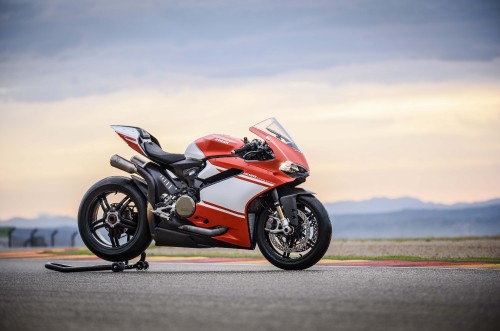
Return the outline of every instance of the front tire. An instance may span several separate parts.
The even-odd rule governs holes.
[[[147,204],[145,198],[130,178],[122,177],[108,177],[94,184],[87,192],[81,202],[78,215],[78,225],[80,234],[85,245],[97,256],[105,260],[115,262],[128,261],[138,256],[147,249],[152,239],[148,228],[147,217]]]
[[[332,226],[327,212],[321,202],[314,197],[310,196],[297,196],[297,205],[299,217],[299,226],[294,227],[294,233],[288,236],[283,234],[274,234],[268,231],[273,228],[272,221],[277,217],[265,209],[260,215],[257,230],[257,241],[260,249],[265,258],[271,263],[277,267],[286,270],[301,270],[306,269],[316,264],[325,254],[330,244],[332,233]]]

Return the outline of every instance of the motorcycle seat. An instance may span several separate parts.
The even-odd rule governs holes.
[[[185,159],[185,154],[180,154],[168,153],[162,150],[160,146],[155,143],[151,141],[144,143],[145,151],[148,157],[152,160],[161,164],[165,165],[169,165],[176,162],[181,161]]]

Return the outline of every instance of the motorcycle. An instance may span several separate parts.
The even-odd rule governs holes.
[[[273,117],[250,127],[250,131],[260,138],[251,141],[220,134],[213,134],[198,139],[189,145],[183,155],[165,152],[156,138],[142,128],[118,125],[111,126],[119,136],[134,150],[147,159],[136,155],[127,160],[117,155],[112,156],[110,162],[112,166],[130,174],[129,177],[114,176],[103,179],[92,186],[83,197],[78,214],[79,231],[85,245],[96,255],[105,260],[116,262],[130,260],[142,254],[154,239],[156,246],[168,246],[197,248],[220,247],[254,250],[257,244],[265,258],[280,269],[293,270],[306,269],[316,264],[325,254],[331,241],[332,227],[328,214],[321,202],[314,197],[314,193],[296,186],[303,183],[309,175],[309,167],[304,155],[282,125]]]

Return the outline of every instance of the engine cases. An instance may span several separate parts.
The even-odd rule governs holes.
[[[196,209],[196,204],[194,200],[188,195],[186,194],[181,196],[176,200],[175,207],[175,211],[180,217],[187,218],[193,215]]]

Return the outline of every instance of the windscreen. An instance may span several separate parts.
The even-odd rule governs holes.
[[[271,135],[285,143],[289,146],[293,148],[298,151],[300,150],[292,138],[288,133],[284,127],[273,117],[265,120],[254,125],[253,127]]]

